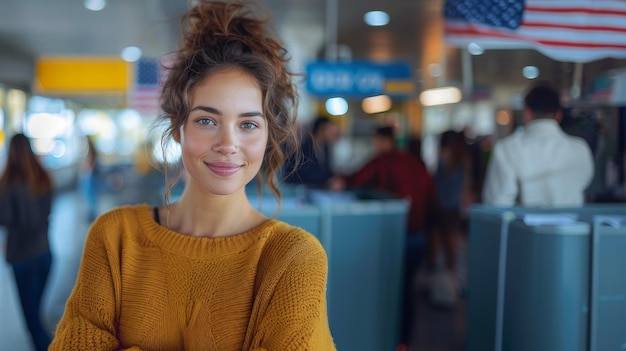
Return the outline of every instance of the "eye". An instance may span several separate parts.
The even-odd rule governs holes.
[[[199,118],[196,120],[196,124],[197,123],[204,126],[215,126],[216,124],[216,123],[213,119],[207,118]]]
[[[250,130],[259,128],[259,127],[256,123],[250,122],[245,122],[241,124],[241,127],[245,129],[249,129]]]

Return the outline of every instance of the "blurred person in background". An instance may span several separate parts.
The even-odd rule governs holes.
[[[446,131],[439,138],[439,157],[437,169],[434,178],[436,190],[436,217],[434,230],[429,232],[426,264],[424,268],[426,273],[430,278],[429,286],[432,302],[439,305],[453,306],[457,300],[460,290],[457,273],[457,259],[458,245],[463,230],[462,217],[471,198],[471,163],[464,136],[462,132]],[[441,247],[443,254],[445,269],[437,266],[437,260]]]
[[[333,182],[328,182],[335,176],[331,166],[331,150],[332,144],[338,140],[341,134],[339,127],[335,122],[326,117],[318,117],[313,121],[311,135],[304,137],[301,147],[301,155],[300,163],[296,165],[293,157],[286,162],[283,173],[286,175],[285,182],[292,184],[303,184],[310,187],[321,188],[330,187]]]
[[[523,132],[515,133],[499,141],[494,145],[483,189],[483,202],[488,205],[501,206],[512,206],[518,203],[524,206],[546,206],[555,207],[580,206],[584,204],[584,192],[594,176],[594,160],[588,144],[581,138],[568,135],[558,126],[562,116],[559,92],[548,83],[542,82],[531,88],[525,96],[523,113],[525,126]]]
[[[405,350],[409,343],[408,339],[413,327],[413,317],[415,313],[413,287],[412,283],[423,253],[425,244],[425,234],[428,224],[429,212],[433,207],[435,197],[433,181],[420,159],[407,152],[401,151],[396,146],[394,129],[388,126],[376,128],[372,136],[372,142],[374,157],[358,171],[345,179],[347,186],[351,188],[368,188],[406,198],[410,200],[405,248],[404,291],[403,298],[403,317],[401,335],[402,346],[399,350]]]
[[[87,205],[87,218],[90,223],[98,216],[98,185],[97,181],[98,153],[96,149],[91,136],[85,136],[86,141],[87,151],[85,156],[81,161],[79,167],[79,183],[85,200]]]
[[[417,137],[411,137],[409,140],[408,147],[407,151],[417,160],[423,165],[425,166],[425,163],[422,156],[422,142],[421,138]]]
[[[155,164],[153,160],[153,146],[151,142],[144,142],[134,151],[133,164],[133,169],[135,173],[141,177],[144,177],[156,171]]]
[[[56,331],[50,350],[282,350],[335,350],[328,323],[326,302],[327,256],[318,239],[303,230],[264,215],[251,206],[244,187],[259,174],[280,202],[281,197],[275,177],[289,152],[297,150],[295,105],[297,95],[287,65],[286,50],[257,15],[259,9],[246,3],[199,0],[181,19],[183,36],[162,91],[163,120],[170,122],[163,135],[163,143],[175,142],[180,145],[182,163],[189,177],[178,201],[155,207],[143,205],[121,207],[102,215],[92,224],[87,237],[77,281]]]
[[[22,134],[17,134],[11,137],[6,166],[0,180],[0,224],[6,227],[8,234],[6,249],[6,259],[12,266],[26,323],[37,351],[47,350],[50,343],[50,337],[41,323],[41,303],[52,261],[48,238],[49,218],[52,205],[52,180],[33,151],[27,137]]]

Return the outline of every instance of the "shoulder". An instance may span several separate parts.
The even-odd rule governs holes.
[[[524,137],[524,132],[521,132],[517,131],[497,141],[494,145],[494,150],[497,148],[503,149],[506,148],[513,148],[518,146],[522,141],[523,135]]]
[[[318,239],[308,232],[303,229],[278,220],[274,220],[273,224],[264,248],[264,258],[275,262],[280,261],[285,264],[291,265],[298,262],[314,261],[324,265],[327,259],[325,251]]]
[[[133,205],[131,206],[124,206],[118,207],[108,211],[101,215],[94,221],[93,226],[99,226],[105,227],[110,225],[114,225],[119,223],[130,222],[138,221],[138,217],[140,213],[145,211],[148,206],[144,205]]]
[[[388,153],[384,154],[382,154],[376,155],[367,162],[363,168],[370,167],[379,167],[383,166],[388,162],[394,158]]]
[[[577,151],[583,151],[585,150],[590,151],[590,149],[588,144],[584,139],[580,137],[567,134],[567,133],[563,132],[564,138],[571,146],[572,147],[577,149]]]
[[[580,162],[580,167],[589,169],[594,167],[594,158],[593,153],[587,142],[582,138],[575,136],[570,135],[566,135],[566,143],[568,143],[561,148],[567,153],[568,157]]]
[[[323,253],[324,251],[318,239],[308,232],[303,229],[278,220],[274,220],[274,224],[272,228],[272,234],[269,240],[272,243],[278,246],[283,250],[295,251],[304,253],[307,252],[319,252]]]
[[[119,239],[129,234],[138,233],[140,225],[140,218],[145,215],[151,209],[146,205],[135,205],[131,206],[123,206],[115,208],[99,216],[92,224],[89,230],[89,238],[93,239],[100,238],[99,240],[110,241],[115,238]]]
[[[493,147],[492,152],[493,157],[497,158],[506,155],[510,155],[523,150],[524,141],[523,140],[524,136],[524,132],[515,132],[499,140],[495,143]]]

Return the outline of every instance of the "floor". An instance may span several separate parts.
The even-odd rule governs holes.
[[[50,242],[54,260],[44,298],[42,310],[42,318],[47,328],[52,332],[63,313],[65,301],[73,288],[85,237],[89,226],[84,199],[77,190],[70,189],[56,195],[51,216]],[[466,311],[465,302],[462,298],[454,308],[435,307],[430,303],[428,294],[424,292],[415,295],[416,301],[416,325],[414,329],[412,351],[464,351],[466,327]],[[0,330],[0,344],[3,350],[24,351],[33,350],[20,309],[17,293],[10,267],[4,259],[5,232],[0,232],[0,286],[0,314],[2,318]],[[119,177],[115,178],[117,191],[109,191],[99,197],[98,208],[100,213],[118,205],[143,202],[153,203],[157,201],[160,187],[159,181],[152,178],[148,181],[126,176],[124,185],[120,187]]]

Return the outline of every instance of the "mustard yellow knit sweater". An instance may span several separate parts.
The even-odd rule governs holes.
[[[156,223],[148,206],[141,205],[116,209],[102,216],[93,224],[88,235],[76,284],[67,304],[50,350],[184,350],[188,351],[269,350],[336,350],[328,326],[325,295],[327,271],[327,258],[319,242],[305,231],[270,218],[255,229],[235,236],[220,238],[199,238],[176,233]]]

